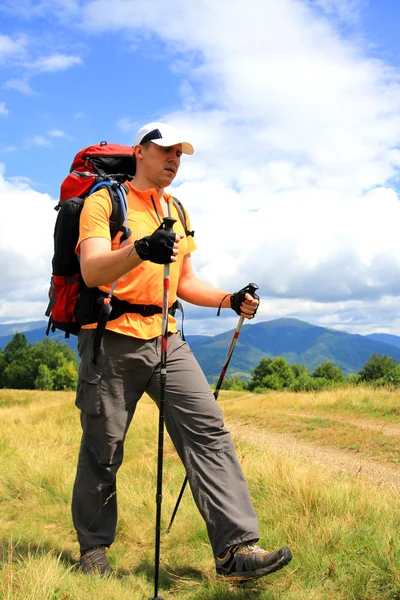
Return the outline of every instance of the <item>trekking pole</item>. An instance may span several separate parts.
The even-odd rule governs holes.
[[[168,335],[168,309],[170,274],[170,263],[164,264],[163,287],[162,319],[161,353],[160,390],[159,417],[158,446],[157,482],[156,501],[156,519],[155,542],[155,562],[154,585],[154,596],[148,600],[164,600],[158,594],[160,550],[161,516],[162,493],[163,457],[164,435],[164,424],[165,398],[167,367]],[[176,220],[170,217],[165,217],[163,220],[166,231],[171,231]]]
[[[240,316],[239,320],[232,339],[226,358],[213,394],[216,401],[217,401],[219,393],[229,365],[236,344],[244,321],[244,317]],[[186,475],[183,483],[174,509],[171,518],[169,525],[165,533],[169,533],[175,517],[189,479]],[[248,293],[253,297],[258,287],[255,283],[248,283]]]

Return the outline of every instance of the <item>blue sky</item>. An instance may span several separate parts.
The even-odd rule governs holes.
[[[400,43],[398,38],[399,4],[388,0],[224,0],[145,0],[1,0],[0,5],[0,199],[3,218],[0,225],[1,322],[42,319],[47,298],[56,202],[60,185],[77,150],[104,139],[130,145],[139,126],[153,120],[164,120],[181,128],[195,147],[195,155],[184,159],[173,190],[190,211],[199,249],[192,257],[198,276],[224,289],[235,290],[253,280],[259,284],[262,298],[259,320],[290,316],[356,333],[383,331],[400,335],[399,301],[400,289],[400,206],[398,197],[400,157]],[[186,307],[186,333],[214,333],[235,327],[236,315],[217,318],[214,310]]]

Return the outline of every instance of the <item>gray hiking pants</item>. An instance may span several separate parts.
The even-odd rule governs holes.
[[[160,396],[160,338],[141,340],[105,330],[96,366],[93,362],[93,331],[82,330],[79,335],[78,347],[81,358],[76,405],[81,411],[82,438],[72,501],[72,515],[82,553],[98,544],[108,546],[114,541],[117,521],[116,475],[123,459],[124,440],[138,401],[145,391],[158,404]],[[229,432],[224,425],[221,411],[197,362],[187,344],[176,334],[171,334],[168,341],[167,376],[165,399],[165,424],[174,445],[185,467],[194,500],[205,521],[215,557],[231,545],[258,539],[258,523],[249,495],[248,488],[234,450]]]

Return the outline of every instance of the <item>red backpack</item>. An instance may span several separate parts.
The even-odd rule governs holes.
[[[63,330],[68,338],[70,334],[77,334],[81,328],[76,314],[80,293],[84,286],[80,271],[79,261],[75,251],[79,236],[79,219],[85,199],[95,189],[107,186],[112,203],[112,213],[110,219],[110,232],[112,240],[119,231],[123,230],[123,240],[131,234],[125,226],[121,201],[123,201],[122,185],[124,181],[132,179],[135,173],[135,163],[133,159],[133,147],[108,143],[104,141],[99,144],[90,146],[77,153],[72,163],[69,175],[62,182],[60,192],[60,200],[55,208],[58,212],[54,232],[54,253],[52,261],[52,274],[49,295],[50,302],[45,313],[49,318],[47,331]],[[91,293],[87,287],[85,296],[97,295],[98,290]]]

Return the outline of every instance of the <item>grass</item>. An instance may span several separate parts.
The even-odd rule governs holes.
[[[379,600],[400,600],[400,495],[399,491],[312,465],[295,456],[275,454],[266,446],[255,443],[250,434],[248,439],[235,439],[235,443],[259,518],[262,543],[270,548],[289,544],[295,559],[282,571],[247,586],[235,586],[215,581],[213,560],[204,525],[194,505],[190,492],[186,491],[170,534],[162,534],[160,594],[166,600]],[[140,402],[127,439],[125,457],[118,480],[119,516],[117,537],[108,554],[117,576],[104,580],[86,578],[76,567],[78,550],[70,514],[70,501],[80,437],[79,416],[72,393],[26,392],[1,390],[0,410],[0,598],[7,600],[135,600],[153,597],[154,535],[158,412],[147,397]],[[235,422],[280,431],[302,433],[310,441],[325,433],[324,443],[341,448],[345,431],[346,444],[356,447],[360,442],[358,429],[353,425],[339,430],[343,419],[365,419],[374,424],[398,423],[395,392],[340,390],[315,394],[272,393],[262,397],[233,392],[222,392],[220,398],[227,424]],[[166,437],[163,502],[163,526],[167,525],[184,477],[184,471],[168,438]],[[396,465],[395,450],[391,449],[385,457]],[[359,452],[374,454],[367,443],[358,448]],[[399,437],[392,434],[394,447]]]
[[[309,393],[285,393],[273,392],[262,395],[243,394],[239,392],[221,393],[219,400],[223,403],[225,418],[244,424],[251,424],[283,433],[293,433],[300,439],[316,442],[320,445],[333,446],[340,449],[362,452],[364,456],[379,461],[400,463],[400,392],[384,390],[372,390],[368,388],[349,388],[332,391]],[[390,425],[399,425],[399,435],[384,435]]]

